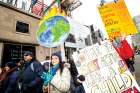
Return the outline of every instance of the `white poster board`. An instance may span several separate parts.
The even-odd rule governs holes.
[[[105,42],[101,42],[101,45],[97,44],[87,47],[83,49],[78,52],[74,52],[73,55],[74,61],[80,75],[85,75],[85,79],[86,79],[83,83],[86,93],[139,93],[140,89],[136,81],[128,69],[126,65],[120,57],[112,45],[109,41],[103,41]]]

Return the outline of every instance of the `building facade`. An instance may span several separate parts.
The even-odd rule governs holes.
[[[4,66],[5,63],[9,61],[13,61],[15,62],[21,60],[23,55],[24,51],[30,51],[34,52],[36,59],[39,59],[37,60],[41,61],[45,60],[46,56],[49,56],[49,49],[43,47],[38,44],[36,38],[36,31],[38,27],[38,23],[40,19],[40,17],[32,14],[30,14],[26,12],[11,6],[4,3],[0,2],[0,38],[0,66]],[[51,52],[60,50],[60,48],[54,48]]]
[[[46,48],[39,45],[36,39],[36,31],[38,28],[38,24],[41,17],[40,15],[31,13],[31,12],[26,10],[28,10],[25,6],[25,9],[21,7],[21,8],[13,6],[15,4],[11,3],[9,4],[5,3],[6,2],[11,2],[7,0],[1,0],[1,1],[0,2],[0,26],[0,66],[4,66],[6,62],[11,61],[17,62],[23,58],[23,55],[24,51],[31,51],[35,54],[35,58],[40,61],[43,61],[47,58],[45,57],[49,58],[50,54],[56,51],[61,51],[62,57],[64,61],[66,57],[67,58],[70,59],[72,56],[73,52],[86,47],[87,46],[92,45],[92,40],[91,42],[92,36],[91,38],[90,28],[87,27],[81,24],[80,24],[72,19],[68,20],[71,26],[71,29],[69,37],[67,39],[64,44],[63,43],[60,47],[52,48]],[[15,0],[10,0],[13,1],[17,1]],[[3,2],[1,2],[2,1],[4,1],[4,4]]]

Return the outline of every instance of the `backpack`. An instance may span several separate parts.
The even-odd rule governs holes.
[[[30,67],[31,65],[31,69],[34,73],[34,67],[32,62],[31,64]]]

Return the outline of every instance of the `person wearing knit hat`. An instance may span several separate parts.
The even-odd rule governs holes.
[[[5,66],[6,71],[10,70],[11,69],[16,67],[16,64],[13,62],[7,62]]]
[[[5,69],[6,71],[2,73],[1,78],[1,82],[2,86],[0,90],[1,93],[19,93],[18,84],[17,86],[18,72],[16,67],[16,63],[12,62],[7,62],[5,66]]]
[[[33,52],[29,51],[25,51],[23,57],[24,55],[24,60],[27,61],[29,61],[34,60],[34,56]]]
[[[29,55],[33,57],[34,56],[32,52],[28,51],[25,51],[24,54],[24,56],[28,56]]]
[[[54,65],[57,64],[57,62],[60,62],[60,64],[62,64],[62,57],[61,57],[61,52],[56,52],[51,55],[51,60],[53,60],[53,57],[58,57],[58,59],[59,61],[57,61],[57,62],[56,61],[53,61],[51,63],[53,65],[54,64]],[[55,58],[54,59],[55,59]],[[56,63],[55,62],[56,62]]]
[[[59,51],[60,52],[56,52],[51,55],[52,56],[50,57],[55,56],[59,57],[59,60],[62,61],[61,52]]]
[[[67,93],[69,91],[70,87],[70,83],[71,77],[70,72],[68,66],[65,65],[64,62],[62,62],[61,52],[56,52],[52,54],[51,57],[51,65],[49,71],[50,72],[45,73],[45,71],[42,75],[42,79],[44,80],[43,88],[43,92],[45,93],[48,92],[48,84],[51,83],[50,85],[54,85],[51,87],[53,87],[50,91],[50,93]]]
[[[42,87],[43,83],[42,85],[43,82],[40,76],[41,72],[42,74],[44,70],[43,67],[39,61],[35,59],[34,54],[33,52],[29,51],[25,51],[23,57],[23,61],[21,61],[23,65],[21,69],[20,68],[20,73],[19,80],[21,80],[20,83],[22,83],[20,87],[21,87],[21,92],[24,93],[42,93]]]

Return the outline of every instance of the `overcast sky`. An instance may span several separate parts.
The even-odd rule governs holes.
[[[104,26],[103,24],[99,13],[97,7],[100,3],[100,0],[80,0],[82,3],[83,4],[72,12],[72,15],[75,20],[85,25],[89,25],[93,24],[94,25],[103,31],[106,31],[105,30]],[[138,0],[125,0],[125,2],[129,11],[129,12],[132,18],[133,17],[137,15],[140,15],[140,7],[139,3],[140,1]],[[114,1],[112,0],[104,0],[107,2]],[[104,32],[105,36],[107,34]]]

